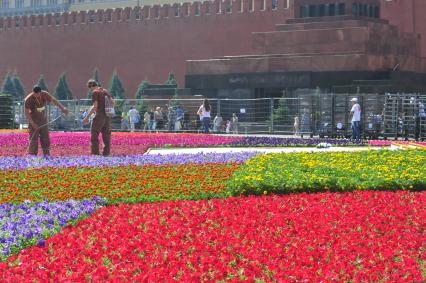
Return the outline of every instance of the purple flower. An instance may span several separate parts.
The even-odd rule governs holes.
[[[78,201],[72,200],[50,203],[45,201],[37,203],[32,202],[14,205],[6,203],[0,204],[0,260],[6,258],[16,251],[31,245],[44,246],[45,243],[44,238],[60,231],[61,227],[72,221],[92,214],[97,208],[105,203],[104,199],[96,197],[90,200],[86,200]]]
[[[206,163],[212,163],[235,162],[240,163],[260,153],[258,152],[230,152],[228,153],[209,153],[187,154],[165,154],[139,155],[117,156],[104,157],[94,156],[79,156],[53,157],[49,159],[42,159],[35,157],[0,157],[0,169],[11,169],[18,170],[31,168],[52,167],[96,166],[114,166],[139,165],[156,164],[154,165],[171,164]]]
[[[315,146],[320,143],[328,143],[334,145],[347,145],[354,144],[350,140],[344,139],[325,139],[311,138],[307,139],[299,138],[290,138],[268,137],[258,137],[248,136],[250,137],[245,137],[238,141],[231,142],[230,145],[245,146],[258,146],[262,145],[263,146]]]
[[[45,240],[44,239],[40,239],[37,243],[37,246],[40,247],[45,247]]]

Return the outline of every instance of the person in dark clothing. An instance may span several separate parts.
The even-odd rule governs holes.
[[[29,141],[28,154],[33,155],[38,155],[38,140],[40,139],[41,144],[44,156],[50,156],[50,141],[46,105],[51,102],[61,109],[63,113],[68,114],[68,109],[63,105],[56,99],[47,92],[42,90],[40,86],[34,86],[33,91],[29,94],[28,94],[24,100],[26,118],[27,116],[29,123]]]
[[[99,155],[99,144],[98,140],[99,134],[101,132],[104,145],[102,156],[106,156],[110,155],[111,133],[111,117],[107,116],[105,109],[106,105],[109,101],[109,103],[113,108],[115,103],[112,97],[108,92],[108,91],[98,86],[97,82],[94,80],[89,80],[87,84],[88,88],[92,91],[92,99],[93,105],[90,110],[87,116],[84,118],[83,123],[85,124],[89,123],[89,117],[94,113],[96,113],[95,117],[92,122],[91,129],[91,154],[95,155]]]

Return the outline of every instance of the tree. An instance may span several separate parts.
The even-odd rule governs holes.
[[[173,107],[181,106],[181,104],[179,100],[179,98],[178,89],[176,88],[173,96],[169,104],[172,108]]]
[[[138,87],[138,88],[135,94],[135,98],[140,100],[143,95],[145,90],[149,85],[150,84],[149,81],[145,80],[143,81],[142,81]]]
[[[287,105],[286,104],[286,100],[284,96],[280,99],[279,100],[278,107],[274,110],[273,115],[273,120],[275,125],[287,125],[292,123],[292,118],[290,115],[290,111]]]
[[[102,86],[101,85],[99,77],[99,71],[97,67],[95,67],[92,78],[97,82],[98,86]]]
[[[13,78],[11,74],[8,72],[6,75],[5,79],[4,79],[1,91],[2,93],[11,95],[12,97],[16,97],[16,90],[13,82]]]
[[[15,98],[21,100],[25,97],[25,91],[22,83],[17,73],[14,73],[13,78],[13,82],[15,89],[16,93],[15,94]]]
[[[164,83],[167,85],[176,85],[177,87],[177,82],[176,80],[173,72],[169,72],[168,78],[166,82]]]
[[[136,109],[141,113],[145,113],[148,108],[147,102],[146,104],[145,102],[145,98],[144,93],[145,89],[150,85],[149,81],[145,80],[141,82],[136,92],[135,97],[138,100],[136,104]],[[142,114],[141,115],[142,117]]]
[[[121,115],[125,101],[125,91],[122,83],[117,73],[117,71],[114,71],[110,81],[109,84],[109,92],[115,99],[119,99],[116,102],[115,106],[115,110],[117,114],[117,115]]]
[[[93,74],[91,78],[92,79],[93,79],[97,82],[98,86],[101,86],[99,78],[99,72],[97,67],[96,66],[93,72]],[[92,97],[92,91],[90,90],[88,90],[87,95],[87,99],[91,101]]]
[[[63,77],[62,78],[65,91],[66,89],[67,96],[67,100],[73,100],[73,95],[68,85],[66,78],[65,73],[63,73]]]
[[[112,96],[117,99],[124,99],[125,97],[125,91],[122,83],[117,73],[117,71],[114,71],[109,84],[109,91]]]
[[[40,76],[40,77],[37,83],[37,84],[42,90],[47,91],[48,91],[48,88],[46,83],[45,82],[43,74],[41,75]]]
[[[64,73],[59,76],[58,83],[55,89],[54,96],[59,100],[72,100],[73,98],[72,92],[70,90],[67,82],[66,79],[65,73]]]

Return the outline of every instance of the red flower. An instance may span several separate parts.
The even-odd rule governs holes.
[[[138,281],[151,282],[176,280],[181,282],[210,281],[252,282],[257,279],[282,282],[379,281],[409,282],[425,280],[421,271],[421,261],[425,259],[426,192],[380,192],[364,191],[343,194],[329,193],[255,197],[246,197],[197,201],[169,201],[128,205],[123,204],[102,208],[91,217],[47,240],[44,248],[32,247],[0,264],[0,270],[3,280],[24,282],[35,279],[42,281],[73,281],[113,282]]]

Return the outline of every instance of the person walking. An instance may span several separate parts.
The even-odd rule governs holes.
[[[150,131],[151,129],[151,125],[150,127],[151,121],[151,116],[149,112],[149,110],[147,110],[144,115],[144,126],[143,130],[146,132],[146,131]]]
[[[299,117],[297,116],[295,116],[294,119],[293,131],[295,136],[299,135],[300,133],[300,128]]]
[[[171,132],[175,131],[175,126],[177,118],[177,115],[174,107],[170,106],[169,105],[167,118],[168,124],[168,131]]]
[[[211,116],[211,106],[208,100],[209,99],[204,99],[202,104],[197,112],[197,115],[199,115],[201,120],[204,133],[209,133],[209,127]]]
[[[233,112],[232,117],[232,128],[233,134],[238,134],[238,128],[239,124],[238,126],[239,123],[238,118],[235,112],[234,114]]]
[[[121,129],[122,131],[130,129],[129,128],[129,124],[128,113],[125,111],[122,112],[121,121]]]
[[[29,141],[28,154],[33,155],[38,155],[38,140],[40,140],[41,145],[44,156],[50,156],[50,138],[48,125],[47,110],[46,108],[47,104],[51,102],[61,109],[64,114],[67,115],[69,111],[65,106],[47,92],[42,90],[40,86],[36,85],[31,93],[26,96],[24,100],[25,113],[27,118],[29,122]]]
[[[424,103],[420,100],[420,96],[413,100],[415,101],[413,102],[417,101],[417,105],[418,115],[415,116],[415,140],[419,140],[420,138],[424,138],[425,134],[426,126],[425,128],[426,114],[425,107]]]
[[[134,132],[135,130],[135,124],[139,123],[140,114],[139,113],[136,109],[132,106],[130,110],[128,111],[128,115],[130,124],[130,128],[131,132]]]
[[[154,113],[154,119],[153,130],[157,130],[161,128],[162,126],[163,116],[160,107],[157,107]]]
[[[359,142],[361,138],[360,135],[360,128],[361,112],[361,108],[359,104],[358,105],[358,100],[357,98],[353,98],[350,100],[352,103],[352,107],[350,111],[350,115],[352,116],[351,122],[352,132],[352,139],[353,139],[357,142]]]
[[[108,91],[98,86],[97,81],[90,79],[87,84],[88,88],[92,91],[92,101],[93,105],[90,110],[87,116],[84,118],[83,123],[85,124],[89,123],[89,118],[94,112],[96,115],[92,122],[91,129],[91,154],[95,155],[99,155],[99,143],[98,138],[100,133],[102,134],[102,138],[104,145],[102,156],[106,156],[110,155],[111,133],[111,117],[108,116],[106,110],[106,105],[114,107],[115,103],[113,98],[108,92]]]
[[[154,115],[154,109],[151,108],[148,112],[149,114],[150,119],[149,120],[149,130],[151,131],[155,130],[154,126],[155,122]]]
[[[183,127],[184,114],[184,110],[178,105],[176,108],[176,116],[175,131],[178,131],[182,129]]]
[[[217,113],[217,114],[214,119],[213,122],[213,131],[217,133],[220,132],[222,123],[223,121],[223,119],[220,114],[221,113]]]
[[[227,120],[226,125],[225,133],[226,132],[228,134],[232,133],[231,132],[231,128],[232,124],[230,120]]]

